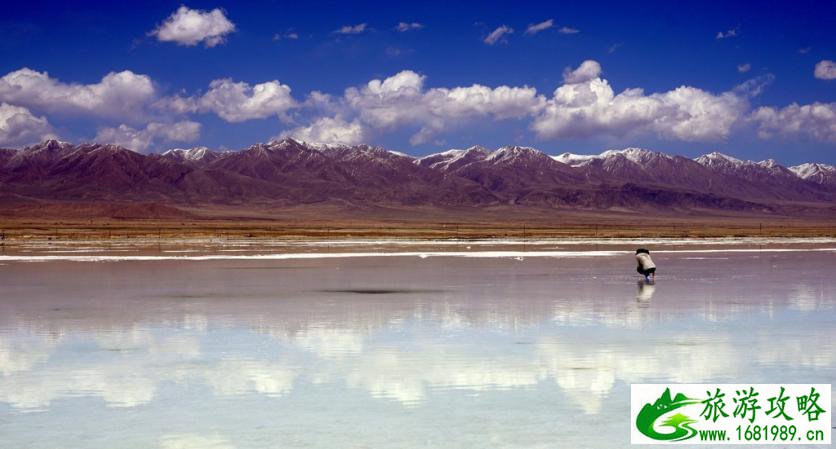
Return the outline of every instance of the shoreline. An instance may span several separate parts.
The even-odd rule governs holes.
[[[636,247],[649,247],[654,254],[680,254],[810,252],[836,253],[836,237],[786,237],[618,238],[596,237],[452,239],[362,238],[317,239],[287,238],[249,238],[181,237],[177,238],[121,238],[60,240],[33,238],[0,242],[0,262],[34,262],[67,261],[92,262],[127,261],[272,260],[395,257],[416,257],[424,259],[434,257],[489,258],[507,259],[596,257],[632,255]]]
[[[513,259],[521,261],[527,258],[585,258],[627,256],[633,255],[631,250],[608,250],[582,251],[474,251],[398,252],[340,252],[282,253],[238,255],[231,254],[176,255],[0,255],[0,263],[7,262],[128,262],[151,261],[181,261],[185,262],[223,260],[237,261],[246,260],[310,260],[384,257],[389,258],[443,258]],[[714,254],[737,253],[776,253],[799,252],[836,253],[836,246],[825,248],[743,248],[660,250],[655,250],[653,254]]]
[[[194,221],[150,220],[108,220],[104,221],[40,220],[0,220],[0,243],[43,239],[56,241],[153,239],[161,241],[199,238],[233,239],[277,239],[300,240],[372,239],[376,238],[438,240],[518,239],[522,240],[566,238],[664,238],[785,237],[823,237],[836,238],[836,221],[796,220],[761,220],[725,219],[717,217],[695,220],[666,220],[650,218],[643,221],[632,220],[616,221],[562,221],[546,222],[538,221],[444,222],[362,221],[266,221],[198,220]]]

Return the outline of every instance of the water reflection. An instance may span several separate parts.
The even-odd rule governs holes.
[[[655,292],[655,281],[648,281],[641,280],[637,281],[638,291],[636,297],[636,301],[640,304],[645,307],[649,306],[649,304]]]
[[[635,382],[829,382],[836,377],[836,322],[833,281],[824,275],[836,266],[831,257],[784,254],[768,258],[737,256],[695,267],[693,259],[661,258],[668,274],[658,286],[636,281],[619,259],[592,262],[520,261],[402,260],[398,262],[353,261],[349,264],[311,262],[301,270],[231,270],[222,262],[177,265],[168,263],[90,264],[9,264],[0,274],[8,294],[0,302],[0,415],[0,433],[7,435],[24,426],[65,420],[75,407],[115,423],[124,418],[123,411],[132,409],[131,419],[155,423],[160,413],[171,418],[193,416],[174,433],[156,434],[153,445],[167,447],[262,447],[255,441],[239,439],[247,432],[219,410],[231,410],[259,422],[277,411],[315,420],[318,429],[340,432],[332,414],[343,413],[343,424],[431,415],[413,423],[415,433],[401,436],[399,447],[417,446],[439,416],[464,429],[483,409],[506,410],[509,420],[494,440],[468,439],[475,448],[511,443],[527,420],[549,418],[556,428],[542,434],[541,446],[554,441],[558,428],[575,429],[579,436],[613,413],[604,403],[628,408],[626,387]],[[628,428],[618,428],[606,436],[576,440],[574,446],[623,447]],[[29,436],[26,447],[48,446],[47,436]],[[380,430],[369,430],[365,441],[382,443]],[[398,290],[398,294],[344,294],[370,290]],[[50,272],[50,286],[42,285],[43,272]],[[324,444],[312,436],[303,436],[313,446]],[[255,434],[280,431],[248,428]],[[226,429],[221,435],[208,429]]]

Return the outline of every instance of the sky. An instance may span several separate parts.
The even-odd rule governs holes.
[[[836,3],[831,1],[635,2],[321,2],[312,0],[304,2],[82,2],[7,2],[0,23],[0,147],[21,147],[50,137],[72,142],[116,143],[144,153],[199,146],[233,150],[287,136],[315,143],[372,144],[418,156],[477,144],[492,148],[512,144],[536,147],[548,153],[597,153],[609,149],[640,147],[693,157],[713,150],[752,160],[772,158],[788,165],[811,161],[836,163]]]

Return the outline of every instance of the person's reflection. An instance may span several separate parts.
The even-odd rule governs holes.
[[[642,280],[637,282],[638,290],[636,300],[640,306],[646,307],[649,306],[651,300],[654,294],[655,288],[655,283]]]

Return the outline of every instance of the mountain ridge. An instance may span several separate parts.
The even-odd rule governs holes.
[[[511,145],[491,150],[478,146],[450,150],[418,158],[384,148],[367,145],[314,145],[287,138],[253,145],[239,151],[214,151],[204,147],[170,150],[160,154],[141,154],[113,144],[78,144],[49,140],[17,150],[0,149],[0,214],[12,204],[60,201],[150,202],[171,207],[199,208],[217,205],[246,208],[253,205],[279,207],[327,204],[350,208],[412,208],[423,207],[479,209],[501,205],[550,211],[580,210],[685,213],[708,211],[760,214],[834,216],[836,200],[836,167],[814,162],[786,168],[773,160],[750,162],[715,152],[692,159],[638,148],[604,151],[597,155],[560,154],[553,157],[535,148]]]

